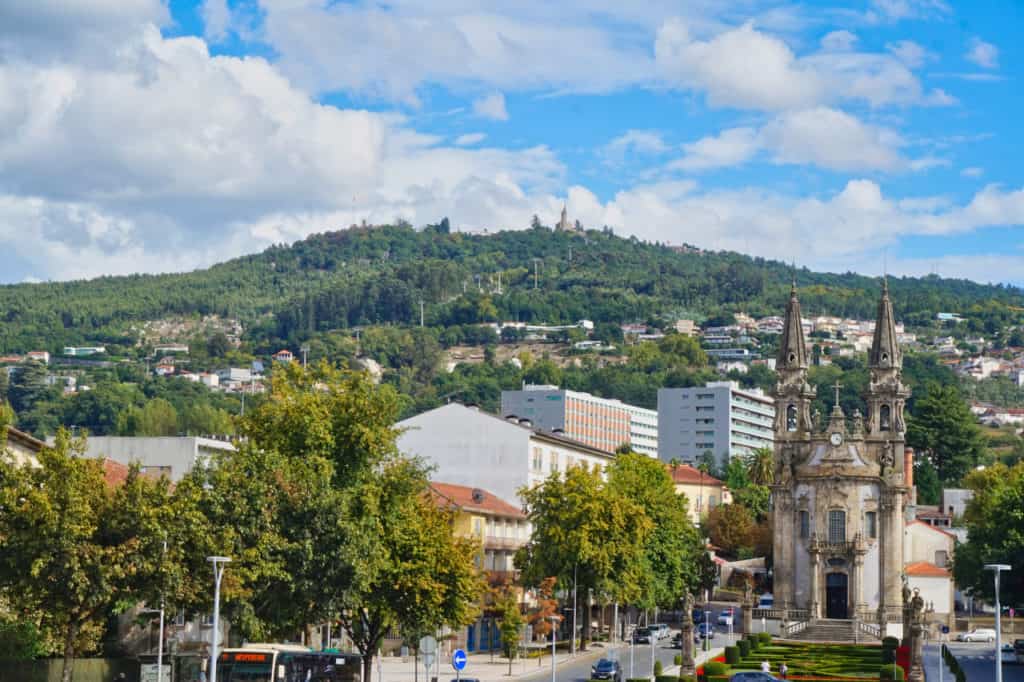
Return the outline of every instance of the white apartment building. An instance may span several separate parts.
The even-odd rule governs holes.
[[[521,390],[502,392],[501,416],[529,420],[533,425],[545,430],[562,432],[566,436],[601,450],[612,451],[628,443],[634,451],[656,458],[658,447],[658,411],[630,405],[617,400],[603,398],[586,393],[566,390],[550,385],[527,385]]]
[[[708,382],[704,387],[658,389],[659,458],[666,462],[676,459],[689,464],[696,463],[705,452],[711,452],[721,469],[734,456],[747,454],[763,447],[773,448],[775,410],[774,401],[758,389],[741,389],[736,381]]]
[[[236,450],[230,441],[201,437],[137,437],[95,436],[87,439],[85,456],[91,458],[106,458],[128,466],[137,461],[143,473],[159,476],[164,474],[172,481],[176,482],[195,467],[204,465],[207,459],[218,452],[228,452]]]
[[[451,403],[399,422],[395,427],[402,431],[397,441],[400,451],[407,455],[420,457],[432,467],[431,480],[485,489],[504,500],[519,501],[519,489],[539,484],[552,473],[582,464],[603,468],[613,461],[613,454],[516,420],[504,419],[473,407]]]

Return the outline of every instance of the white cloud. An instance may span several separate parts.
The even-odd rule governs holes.
[[[216,42],[225,38],[229,31],[232,21],[231,11],[226,0],[203,0],[199,10],[202,18],[204,35],[208,41]]]
[[[962,169],[960,173],[962,177],[976,178],[980,177],[984,174],[984,170],[979,167],[967,167]]]
[[[901,40],[886,45],[886,49],[909,68],[918,68],[924,65],[928,61],[936,59],[936,56],[915,42],[908,40]]]
[[[991,69],[997,69],[999,64],[998,60],[999,52],[997,46],[975,38],[971,41],[969,49],[964,58],[982,68]]]
[[[482,97],[474,101],[472,105],[473,113],[478,116],[489,119],[499,121],[507,121],[509,117],[506,107],[504,95],[499,92]]]
[[[921,19],[942,17],[951,14],[952,8],[942,0],[871,0],[871,9],[867,14],[868,21],[881,22],[886,22],[910,19]]]
[[[829,33],[822,38],[821,43],[822,50],[831,51],[849,51],[854,48],[858,40],[857,36],[849,31],[845,30],[837,30]]]
[[[471,146],[479,143],[486,139],[486,134],[478,132],[476,133],[470,133],[461,135],[456,138],[454,142],[457,146]]]
[[[785,113],[768,124],[762,132],[766,147],[772,149],[776,163],[799,164],[812,164],[835,170],[856,170],[875,169],[888,171],[900,169],[905,164],[896,150],[903,143],[898,135],[890,130],[865,124],[849,114],[833,109],[820,107],[812,109]]]
[[[631,129],[622,135],[612,140],[606,147],[606,152],[615,155],[621,155],[631,150],[639,153],[656,155],[668,151],[668,147],[661,134],[656,131]]]
[[[703,138],[695,142],[684,145],[685,156],[670,164],[670,168],[688,171],[695,171],[739,165],[748,161],[756,154],[762,143],[757,130],[747,127],[741,127],[724,130],[718,135]]]

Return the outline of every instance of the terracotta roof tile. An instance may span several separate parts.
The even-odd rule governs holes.
[[[129,471],[129,467],[125,465],[110,459],[102,459],[105,483],[110,487],[117,487],[124,484],[128,476]]]
[[[463,510],[470,511],[476,511],[508,517],[526,518],[522,509],[496,496],[488,491],[477,488],[440,482],[432,482],[430,486],[436,502],[440,505],[453,505]]]
[[[905,566],[905,573],[909,576],[924,577],[947,578],[950,576],[949,572],[946,568],[941,568],[929,562],[916,562]]]
[[[698,484],[702,483],[710,486],[723,485],[722,481],[713,477],[706,473],[702,473],[698,468],[685,464],[680,464],[673,467],[670,463],[667,467],[671,476],[676,484]]]

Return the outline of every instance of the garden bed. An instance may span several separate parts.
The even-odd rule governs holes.
[[[731,674],[741,671],[760,671],[762,661],[767,661],[771,667],[771,672],[777,676],[781,663],[788,665],[788,679],[801,679],[851,681],[880,678],[884,664],[881,646],[807,643],[803,642],[759,642],[756,649],[751,645],[737,647],[738,652],[731,655],[733,663],[726,663],[726,656],[719,657],[716,661],[727,669],[722,670],[716,665],[708,666],[706,678],[709,682],[727,681]]]

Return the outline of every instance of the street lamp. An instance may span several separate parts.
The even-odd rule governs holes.
[[[209,682],[216,682],[216,666],[218,655],[217,651],[219,634],[219,610],[220,588],[222,577],[227,563],[232,561],[231,557],[217,556],[210,556],[206,559],[213,564],[215,582],[214,599],[212,644],[211,650]]]
[[[556,682],[556,642],[557,638],[556,625],[560,618],[558,615],[551,615],[547,617],[551,620],[552,665],[551,672],[551,682]]]
[[[1001,629],[1000,585],[1000,575],[1002,571],[1010,571],[1012,566],[1003,564],[984,564],[985,570],[990,570],[994,572],[995,603],[995,614],[996,648],[995,654],[996,660],[996,682],[1002,682]]]

